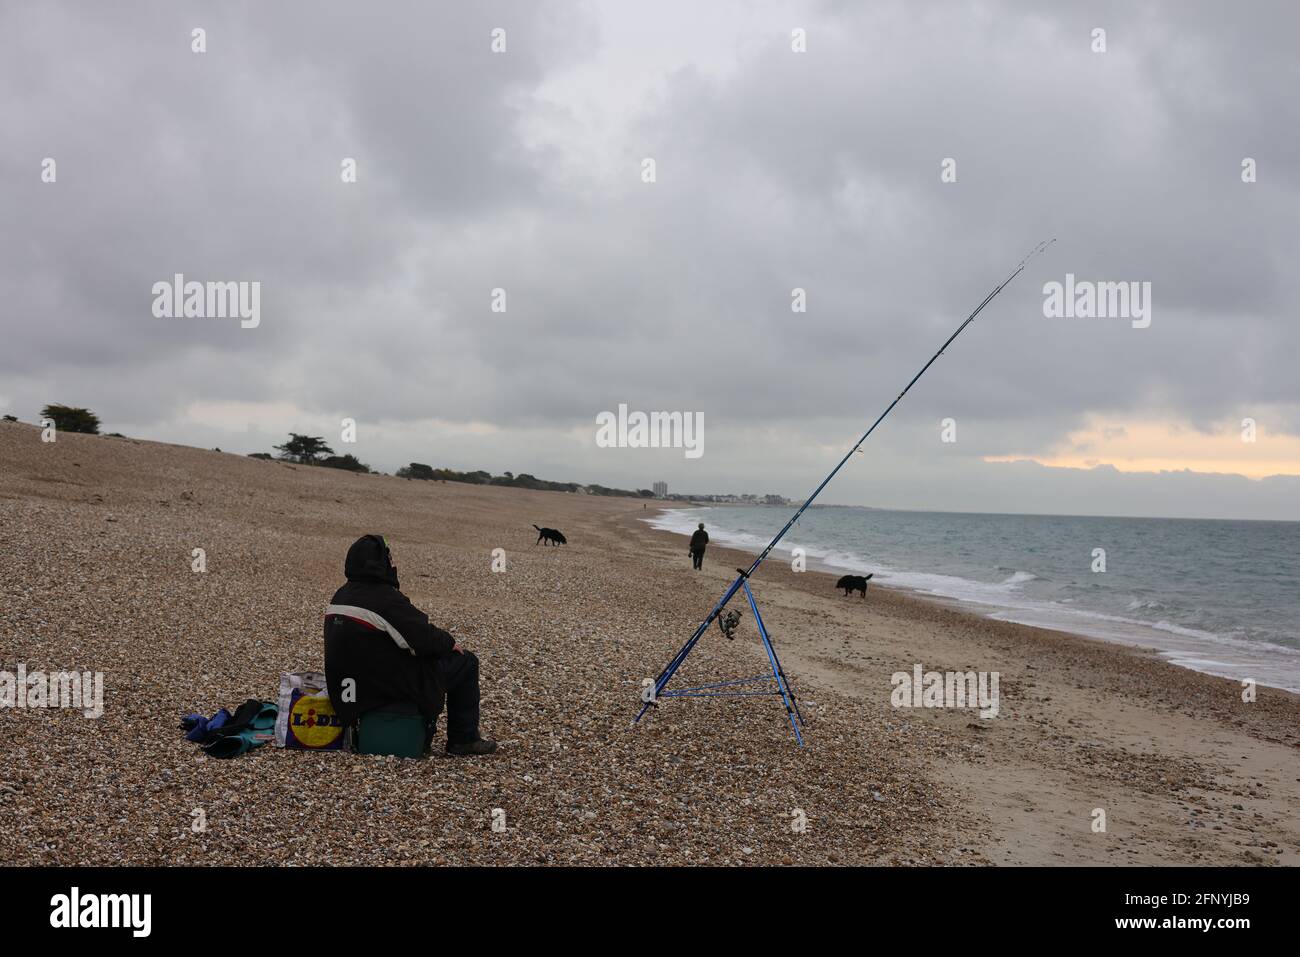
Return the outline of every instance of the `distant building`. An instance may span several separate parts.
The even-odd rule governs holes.
[[[668,487],[666,482],[658,481],[653,483],[652,490],[656,498],[665,498],[668,493]]]

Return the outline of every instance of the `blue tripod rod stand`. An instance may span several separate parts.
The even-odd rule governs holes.
[[[915,384],[961,333],[998,294],[1024,270],[1029,261],[1053,243],[1053,239],[1038,244],[1001,283],[996,286],[947,339],[803,503],[773,539],[755,559],[748,570],[738,569],[739,574],[695,631],[655,680],[652,693],[647,685],[642,706],[632,724],[637,724],[653,704],[665,697],[698,697],[719,695],[744,696],[781,694],[796,737],[801,747],[803,742],[798,725],[802,723],[796,703],[758,610],[748,580],[833,478]],[[762,676],[674,691],[664,689],[711,624],[716,620],[730,600],[742,589],[753,611],[772,672],[772,677]],[[737,686],[760,681],[776,681],[777,691],[739,692],[716,692],[717,688]]]

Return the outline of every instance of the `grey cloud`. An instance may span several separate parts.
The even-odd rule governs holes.
[[[761,489],[798,495],[813,458],[773,465],[784,449],[850,441],[999,277],[1039,238],[1060,238],[947,354],[881,433],[877,483],[846,483],[845,494],[901,496],[908,488],[976,508],[1000,500],[983,482],[1064,503],[1077,494],[1074,476],[980,463],[979,456],[1046,448],[1095,412],[1122,420],[1169,414],[1206,429],[1253,408],[1280,408],[1272,428],[1297,430],[1295,274],[1297,67],[1290,42],[1300,17],[1286,4],[1257,4],[1241,14],[1211,3],[1094,4],[1085,11],[1030,4],[808,4],[788,13],[811,33],[807,55],[790,54],[787,26],[720,56],[735,68],[665,67],[659,97],[617,99],[634,73],[589,80],[626,109],[592,122],[580,94],[557,103],[549,87],[596,56],[612,19],[644,16],[665,34],[710,29],[716,12],[670,5],[645,13],[612,6],[410,4],[366,8],[319,4],[143,5],[126,14],[63,4],[5,8],[0,23],[6,140],[0,148],[0,200],[15,225],[0,235],[0,296],[6,316],[0,390],[26,417],[53,398],[89,404],[108,418],[178,440],[169,423],[194,400],[291,401],[322,422],[344,412],[372,422],[487,421],[511,430],[511,447],[535,457],[496,467],[629,484],[649,460],[573,453],[563,436],[617,404],[703,411],[712,444],[704,462],[661,461],[676,486],[739,488],[754,472],[771,477]],[[262,280],[264,324],[253,333],[232,324],[158,321],[149,314],[149,286],[179,270],[189,277]],[[1152,328],[1133,331],[1125,322],[1043,319],[1041,285],[1072,272],[1081,278],[1151,280],[1156,300]],[[940,467],[929,438],[941,416],[958,415],[980,439]],[[460,466],[494,466],[491,438],[446,443]],[[1102,511],[1138,482],[1087,475]],[[1210,487],[1163,475],[1150,480],[1186,502]],[[1258,484],[1222,486],[1246,510],[1271,499]],[[421,456],[393,441],[370,456],[386,468]],[[341,157],[358,157],[361,183],[339,185]],[[488,29],[507,27],[510,53],[488,52]],[[188,52],[192,25],[209,29],[209,54]],[[38,182],[38,161],[58,157],[58,186]],[[1107,27],[1110,52],[1088,52],[1091,27]],[[659,182],[637,181],[640,157],[657,158]],[[957,158],[958,183],[939,183],[939,160]],[[1260,182],[1240,183],[1239,161],[1258,159]],[[792,287],[808,289],[809,313],[790,313]],[[492,314],[488,294],[507,288],[509,313]],[[782,20],[765,7],[754,29]]]

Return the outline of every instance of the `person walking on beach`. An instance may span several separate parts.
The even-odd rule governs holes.
[[[690,539],[689,549],[693,562],[694,570],[701,570],[705,552],[709,538],[702,521]]]
[[[346,727],[368,711],[394,704],[413,703],[431,723],[447,705],[447,753],[460,756],[490,754],[498,744],[479,735],[479,662],[475,655],[464,650],[451,634],[437,627],[399,589],[398,575],[385,537],[369,534],[352,543],[345,560],[346,583],[335,593],[325,614],[324,655],[327,690],[338,717]]]

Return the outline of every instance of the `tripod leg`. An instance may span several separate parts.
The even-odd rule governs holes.
[[[804,724],[794,691],[787,678],[776,654],[774,646],[772,646],[771,651],[776,663],[777,670],[788,691],[791,702],[794,708],[794,712],[800,723]]]
[[[760,631],[764,637],[767,648],[774,665],[775,672],[779,677],[779,684],[783,686],[784,690],[788,695],[790,703],[793,707],[793,711],[800,724],[804,724],[794,691],[784,671],[774,646],[767,635],[760,618]],[[754,615],[758,617],[757,608],[754,604]],[[751,604],[753,604],[752,594],[750,594]]]
[[[802,722],[802,717],[796,724],[797,707],[793,707],[793,695],[788,690],[786,682],[753,595],[746,581],[742,580],[744,590],[757,624],[761,639],[768,656],[774,679],[782,696],[788,719],[799,745],[803,746],[802,736],[797,725]]]

